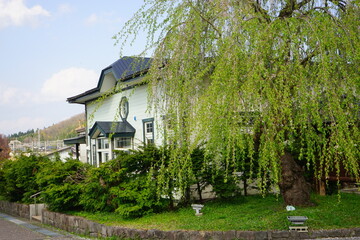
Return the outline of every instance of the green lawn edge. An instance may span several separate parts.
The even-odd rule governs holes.
[[[111,226],[119,226],[140,229],[155,229],[167,231],[176,230],[219,231],[227,231],[231,230],[246,231],[287,230],[291,223],[287,220],[287,216],[308,216],[305,226],[312,230],[327,229],[353,228],[360,227],[360,195],[352,193],[342,193],[337,195],[323,196],[312,194],[312,202],[316,205],[309,207],[296,207],[296,211],[287,211],[284,203],[281,198],[274,195],[268,195],[264,197],[259,195],[247,196],[242,196],[227,200],[216,200],[205,203],[202,212],[203,216],[195,216],[195,212],[190,206],[178,209],[177,211],[172,211],[155,214],[151,214],[140,218],[132,219],[127,219],[121,218],[117,213],[98,212],[94,213],[86,212],[68,212],[68,214],[82,217],[103,224]]]

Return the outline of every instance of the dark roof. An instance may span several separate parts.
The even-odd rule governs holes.
[[[130,125],[127,121],[121,122],[101,121],[96,121],[94,125],[90,130],[88,135],[92,138],[97,131],[98,129],[105,137],[109,137],[111,133],[112,135],[113,133],[113,137],[133,137],[136,131],[134,127]]]
[[[82,136],[78,136],[73,138],[65,139],[63,140],[65,145],[79,144],[83,144],[87,142],[85,142],[85,137],[84,135]]]
[[[129,57],[123,57],[112,64],[106,69],[111,68],[113,72],[116,79],[119,80],[125,80],[133,78],[144,72],[146,72],[150,67],[151,62],[151,58]]]
[[[68,103],[76,103],[79,98],[96,93],[100,92],[101,87],[103,80],[104,75],[108,73],[108,72],[112,72],[114,76],[117,81],[125,81],[136,77],[147,72],[149,70],[151,62],[151,58],[133,57],[123,57],[102,70],[99,78],[97,87],[96,87],[85,92],[72,97],[67,98]]]

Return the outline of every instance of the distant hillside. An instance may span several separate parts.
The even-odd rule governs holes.
[[[70,118],[43,129],[40,129],[40,140],[43,141],[61,140],[77,136],[76,129],[80,127],[85,127],[85,114],[83,113],[74,116]],[[38,139],[38,131],[33,129],[26,132],[21,132],[7,136],[10,140],[14,139],[18,139],[19,141],[26,142],[30,142]]]
[[[78,114],[66,120],[60,122],[49,127],[44,129],[45,130],[40,131],[42,140],[59,140],[72,137],[77,136],[76,129],[80,127],[84,127],[85,125],[85,114]]]

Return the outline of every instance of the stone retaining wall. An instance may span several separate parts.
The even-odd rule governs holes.
[[[24,218],[30,219],[30,210],[29,205],[24,204],[14,203],[6,201],[0,201],[0,211],[14,216],[18,216]]]
[[[227,231],[223,232],[219,231],[187,231],[183,230],[171,231],[162,231],[153,229],[149,230],[134,229],[117,226],[108,226],[91,221],[81,217],[67,215],[65,214],[53,212],[43,209],[42,212],[42,222],[49,225],[74,233],[86,235],[93,237],[107,237],[116,236],[134,239],[145,239],[187,240],[233,240],[237,239],[250,240],[271,240],[302,239],[336,237],[360,237],[360,228],[328,230],[317,230],[306,233],[283,231]],[[29,218],[30,214],[29,205],[0,201],[0,211],[9,214],[25,218]]]
[[[271,239],[275,240],[296,239],[303,239],[327,237],[351,237],[356,236],[360,237],[360,228],[351,229],[321,230],[311,231],[307,233],[292,232],[286,231],[227,231],[223,232],[219,231],[186,231],[182,230],[174,231],[162,231],[153,229],[149,230],[132,229],[118,226],[108,226],[101,224],[79,217],[43,210],[43,223],[74,233],[87,235],[93,237],[107,237],[116,236],[137,239],[149,239],[186,240],[232,240],[236,239],[257,240],[266,240]]]

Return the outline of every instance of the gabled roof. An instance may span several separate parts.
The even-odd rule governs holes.
[[[123,57],[109,66],[108,68],[111,68],[113,72],[116,79],[122,81],[124,81],[135,77],[142,73],[146,72],[150,67],[151,62],[151,58],[129,57]]]
[[[78,103],[83,104],[87,101],[94,99],[100,96],[100,91],[103,83],[104,77],[107,73],[112,73],[116,80],[117,81],[121,81],[123,82],[132,79],[141,75],[145,73],[149,70],[151,62],[151,58],[131,57],[123,57],[102,70],[99,79],[97,87],[96,87],[85,92],[69,98],[66,100],[70,103]]]
[[[133,137],[135,134],[136,129],[127,122],[128,121],[121,122],[101,121],[97,121],[94,125],[90,130],[88,135],[92,138],[96,137],[101,134],[101,135],[105,137],[109,137],[111,133],[113,137]]]

